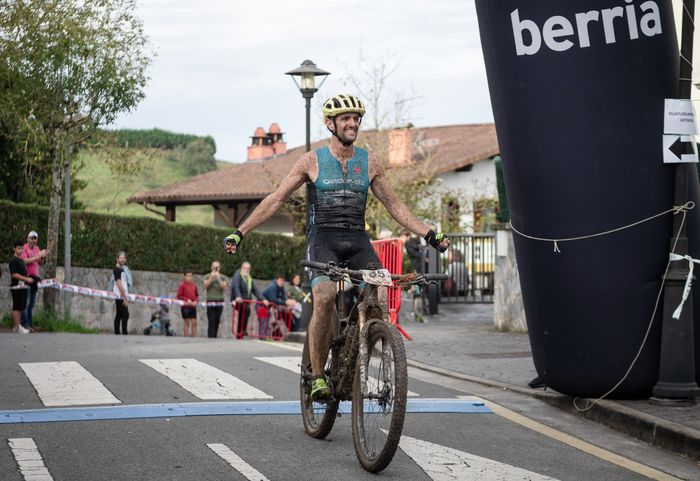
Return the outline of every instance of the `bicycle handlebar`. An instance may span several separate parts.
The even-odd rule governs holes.
[[[324,271],[328,271],[330,266],[328,264],[305,260],[300,261],[300,266]],[[427,281],[446,281],[450,277],[446,274],[426,274],[422,277]],[[336,266],[339,272],[354,276],[360,276],[362,275],[360,271],[354,271],[349,269],[341,268]],[[403,276],[391,274],[391,280],[397,280]]]

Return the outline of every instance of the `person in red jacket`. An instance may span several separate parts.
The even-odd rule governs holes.
[[[184,336],[188,337],[190,323],[192,327],[192,336],[197,338],[196,310],[199,294],[196,284],[192,281],[193,275],[193,271],[190,269],[185,269],[184,272],[185,280],[179,286],[177,294],[177,298],[186,302],[186,304],[181,307],[181,312],[184,322]]]

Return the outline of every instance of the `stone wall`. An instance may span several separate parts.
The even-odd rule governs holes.
[[[109,333],[114,332],[115,300],[92,297],[71,293],[71,313],[72,317],[81,316],[81,323],[85,326]],[[129,293],[159,297],[163,294],[169,298],[176,298],[178,287],[183,280],[183,274],[132,270],[133,284]],[[96,289],[107,290],[112,269],[103,269],[72,267],[72,280],[71,284]],[[151,314],[157,309],[154,305],[136,302],[130,302],[128,308],[130,313],[128,328],[129,334],[142,334],[144,328],[150,325]],[[233,308],[229,305],[224,307],[219,330],[218,337],[231,338]],[[197,331],[199,337],[206,337],[208,325],[205,306],[197,306]],[[176,330],[178,336],[184,335],[184,325],[180,313],[179,306],[170,306],[171,314],[171,327]],[[11,295],[9,290],[0,288],[0,316],[11,307]],[[2,274],[0,286],[10,286],[10,276],[8,264],[1,264]],[[206,301],[203,286],[203,275],[195,274],[193,280],[197,285],[200,295],[200,301]],[[63,312],[67,291],[60,291],[58,311]],[[58,282],[64,282],[64,269],[59,266],[56,278]],[[255,280],[257,287],[262,291],[271,281]],[[39,289],[37,297],[37,305],[41,305],[45,289]],[[230,301],[230,283],[225,296],[225,301]],[[40,268],[40,278],[44,278],[43,268]]]
[[[506,331],[527,333],[527,327],[525,313],[522,298],[521,289],[513,240],[513,233],[509,224],[502,224],[497,227],[496,234],[496,251],[494,307],[494,326],[501,331]]]

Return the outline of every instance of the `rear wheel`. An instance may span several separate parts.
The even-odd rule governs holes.
[[[356,369],[352,403],[352,423],[354,444],[359,461],[365,470],[375,473],[385,469],[392,460],[398,446],[404,423],[407,392],[407,372],[405,351],[399,331],[388,322],[378,320],[369,326],[367,336],[367,354],[364,360],[368,378],[366,394],[363,399],[361,381],[361,369]]]
[[[144,329],[144,335],[148,336],[150,335],[152,331],[152,327],[148,327]]]
[[[315,438],[321,439],[328,435],[332,429],[336,418],[339,404],[339,400],[335,399],[327,403],[321,403],[313,402],[309,399],[311,391],[312,373],[309,346],[309,335],[308,331],[302,354],[300,389],[302,417],[306,433]],[[333,348],[329,353],[328,359],[325,370],[327,380],[332,389],[331,374],[333,372],[337,373],[337,364],[338,348]],[[332,317],[333,327],[333,333],[336,337],[339,329],[339,323],[335,311]]]

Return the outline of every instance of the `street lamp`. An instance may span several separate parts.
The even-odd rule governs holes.
[[[305,60],[300,67],[285,73],[290,75],[306,100],[306,152],[310,152],[310,116],[311,100],[316,92],[318,91],[330,73],[318,68],[311,60]],[[324,76],[317,89],[315,86],[315,76]],[[296,76],[300,77],[301,84],[296,80]]]

